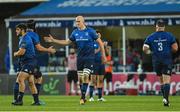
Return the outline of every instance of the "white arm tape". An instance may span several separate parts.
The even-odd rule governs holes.
[[[144,44],[143,46],[149,48],[149,45],[148,44]]]

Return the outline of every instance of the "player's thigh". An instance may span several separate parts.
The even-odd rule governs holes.
[[[24,80],[28,79],[29,75],[29,73],[22,71],[20,71],[18,76],[17,79],[19,83],[23,82]]]
[[[37,78],[35,76],[34,78],[34,82],[40,84],[42,84],[43,78],[42,76]]]
[[[153,63],[153,68],[157,75],[158,76],[162,76],[162,70],[163,68],[161,63]]]
[[[96,78],[97,78],[95,74],[91,74],[90,77],[90,84],[91,86],[95,86],[97,82]]]
[[[29,75],[28,80],[28,81],[30,84],[34,84],[34,75]]]
[[[163,73],[162,71],[163,77],[163,82],[164,84],[169,83],[170,83],[172,71],[172,65],[170,64],[165,64],[163,67]]]

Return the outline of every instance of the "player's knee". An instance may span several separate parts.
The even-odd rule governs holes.
[[[98,82],[103,81],[103,77],[100,75],[98,75],[97,78]]]
[[[103,79],[100,79],[99,82],[101,84],[103,84]]]
[[[35,83],[41,84],[42,82],[42,77],[41,77],[37,79],[36,79]]]
[[[96,85],[96,81],[93,79],[91,79],[90,82],[90,86],[95,86]]]
[[[84,81],[83,79],[84,82],[82,83],[89,83],[89,76],[88,75],[84,75]]]
[[[17,79],[17,80],[19,84],[24,83],[24,79],[20,77]]]
[[[91,78],[91,80],[92,86],[96,85],[97,81],[96,83],[96,75],[92,75]]]
[[[29,81],[29,85],[31,88],[34,84],[34,82],[33,81]]]
[[[78,71],[78,79],[80,84],[82,84],[83,78],[83,71]]]

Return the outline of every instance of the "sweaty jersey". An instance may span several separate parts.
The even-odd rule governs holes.
[[[94,59],[94,42],[98,37],[98,36],[95,30],[89,27],[85,27],[87,28],[83,30],[78,29],[78,28],[73,31],[69,39],[74,42],[76,43],[77,47],[77,58],[80,59]]]
[[[144,43],[145,44],[146,44],[150,46],[150,50],[152,51],[153,62],[159,62],[165,64],[171,64],[172,62],[172,56],[171,49],[171,45],[176,42],[175,39],[175,38],[171,33],[162,31],[161,31],[153,33],[151,35],[147,37]]]
[[[20,61],[26,61],[32,59],[34,59],[35,55],[35,52],[34,45],[30,36],[26,34],[27,35],[25,35],[22,37],[20,37],[19,44],[19,48],[23,48],[26,49],[25,54],[21,56],[20,55],[20,59],[19,57]]]
[[[95,54],[95,63],[101,63],[102,62],[101,59],[101,52],[100,51],[96,53]],[[99,45],[95,40],[94,45],[95,50],[96,49],[99,49]]]

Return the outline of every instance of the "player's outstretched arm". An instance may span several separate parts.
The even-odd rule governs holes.
[[[52,46],[48,48],[43,47],[40,43],[36,45],[35,46],[38,51],[44,52],[48,52],[53,54],[57,51],[52,47],[54,46]]]
[[[68,39],[69,40],[59,40],[52,37],[54,36],[49,35],[48,37],[44,37],[44,40],[47,42],[51,42],[55,43],[66,46],[67,45],[71,44],[72,42],[72,41]]]
[[[26,50],[27,49],[21,48],[16,52],[14,52],[14,55],[15,57],[24,55]]]

